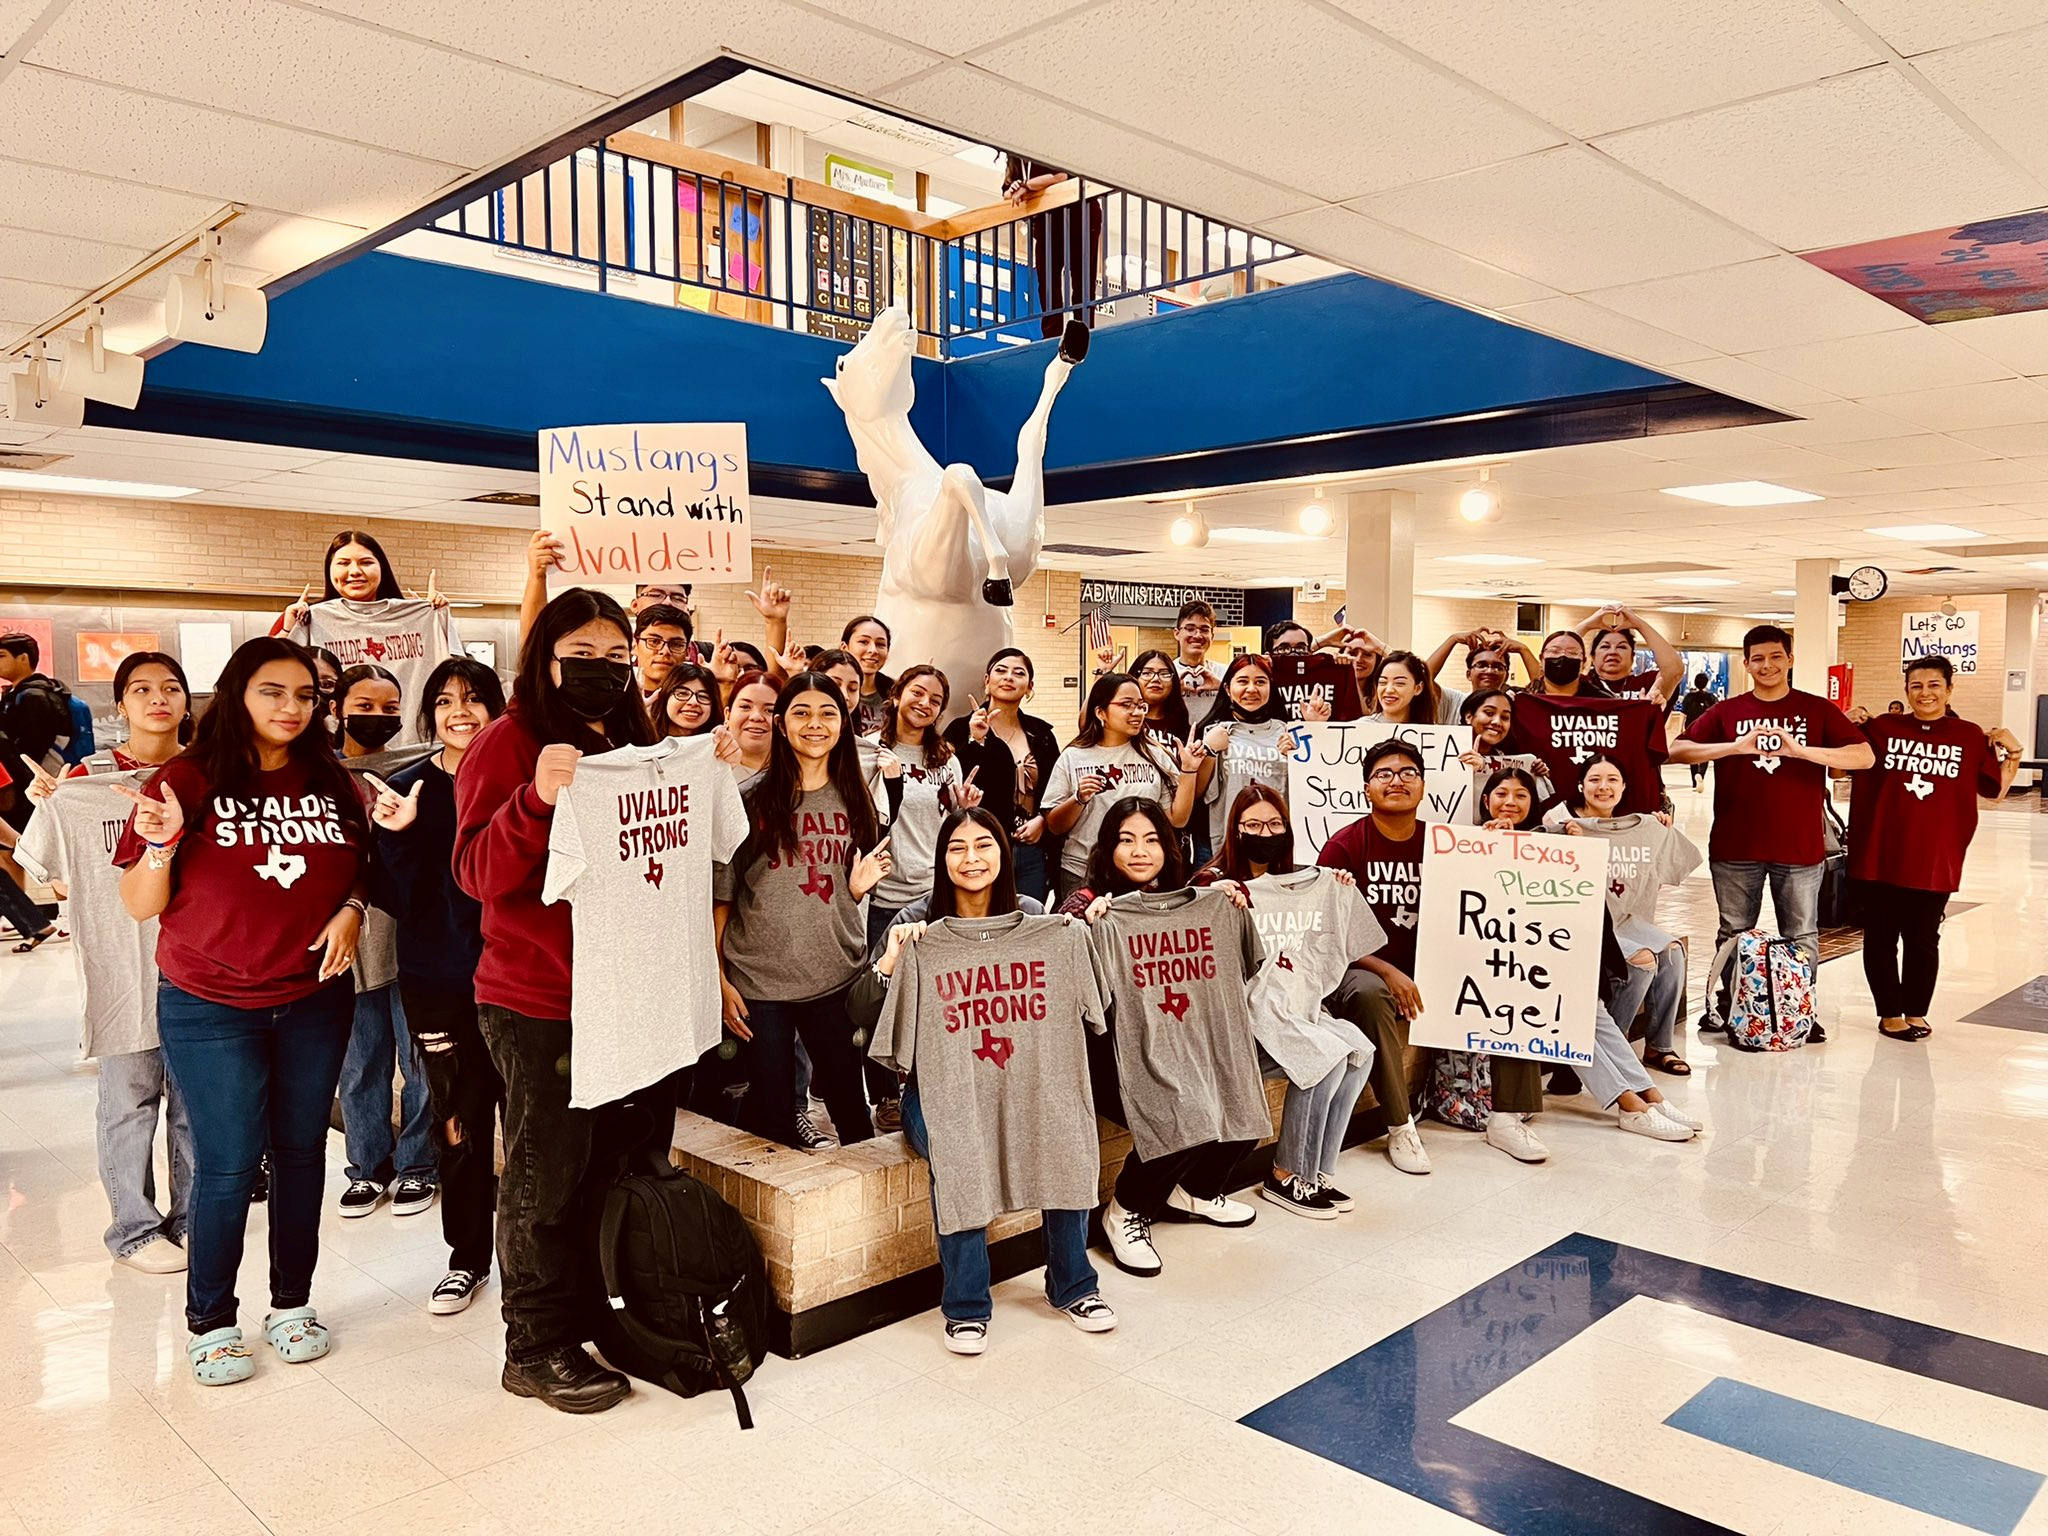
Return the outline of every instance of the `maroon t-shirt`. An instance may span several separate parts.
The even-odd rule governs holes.
[[[1797,865],[1821,863],[1825,856],[1823,798],[1826,792],[1826,769],[1809,760],[1741,755],[1713,760],[1714,803],[1708,855],[1715,862],[1758,862]],[[1712,706],[1682,732],[1682,738],[1703,744],[1726,744],[1752,729],[1789,736],[1810,747],[1831,748],[1860,744],[1866,739],[1839,709],[1822,697],[1794,689],[1768,703],[1747,691]]]
[[[1349,825],[1324,845],[1318,859],[1319,865],[1349,871],[1388,939],[1376,955],[1413,978],[1416,959],[1416,933],[1419,916],[1424,839],[1423,824],[1418,820],[1414,835],[1400,842],[1384,836],[1368,814]]]
[[[1302,707],[1308,699],[1320,696],[1331,708],[1330,719],[1337,721],[1356,720],[1362,715],[1356,676],[1348,659],[1321,653],[1313,653],[1305,656],[1289,654],[1269,657],[1274,685],[1287,706],[1289,717],[1298,720],[1305,718]]]
[[[1563,696],[1524,691],[1515,695],[1506,751],[1533,755],[1543,762],[1558,797],[1575,806],[1581,770],[1596,752],[1611,755],[1622,764],[1627,789],[1617,814],[1654,814],[1663,808],[1661,769],[1666,753],[1663,737],[1663,712],[1652,699],[1628,697]]]
[[[1863,728],[1877,755],[1873,767],[1853,774],[1849,871],[1852,877],[1926,891],[1953,892],[1960,887],[1963,861],[1978,821],[1978,797],[1996,798],[2002,783],[1997,759],[1981,727],[1953,715],[1928,723],[1908,714],[1874,716]]]
[[[143,791],[161,800],[161,786],[170,784],[187,821],[170,868],[172,895],[161,916],[156,965],[163,976],[194,996],[239,1008],[273,1007],[296,1001],[318,991],[322,949],[312,947],[364,874],[366,850],[341,816],[333,795],[311,790],[311,770],[297,762],[257,775],[241,795],[214,794],[196,763],[179,757],[159,770]],[[124,869],[143,857],[145,845],[129,822],[112,860]]]

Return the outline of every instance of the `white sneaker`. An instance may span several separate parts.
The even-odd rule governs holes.
[[[1117,1322],[1116,1314],[1098,1293],[1092,1293],[1060,1311],[1081,1331],[1089,1333],[1105,1333],[1115,1329]]]
[[[1176,1185],[1168,1199],[1168,1209],[1185,1218],[1231,1228],[1247,1226],[1255,1220],[1257,1212],[1253,1207],[1220,1195],[1209,1199],[1195,1197]]]
[[[1669,1142],[1688,1142],[1695,1134],[1690,1128],[1668,1119],[1650,1107],[1640,1111],[1619,1111],[1617,1124],[1621,1130]]]
[[[1151,1219],[1125,1209],[1112,1197],[1104,1211],[1103,1228],[1114,1262],[1126,1272],[1145,1277],[1157,1276],[1163,1263],[1150,1237]]]
[[[957,1355],[976,1356],[985,1352],[987,1344],[988,1323],[980,1321],[947,1321],[944,1330],[944,1342],[947,1350]]]
[[[1522,1162],[1538,1164],[1547,1160],[1548,1151],[1518,1113],[1496,1112],[1489,1117],[1484,1137],[1489,1144]]]
[[[1704,1123],[1672,1101],[1665,1099],[1650,1104],[1653,1110],[1668,1119],[1697,1133],[1704,1129]]]
[[[139,1271],[151,1274],[172,1274],[186,1271],[188,1266],[187,1256],[183,1248],[166,1237],[157,1236],[117,1261]]]
[[[1396,1169],[1408,1174],[1426,1175],[1432,1172],[1432,1164],[1415,1124],[1410,1121],[1390,1129],[1387,1138],[1386,1156]]]

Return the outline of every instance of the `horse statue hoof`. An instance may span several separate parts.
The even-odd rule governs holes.
[[[1068,363],[1077,365],[1085,359],[1090,344],[1091,332],[1089,326],[1082,321],[1071,319],[1065,324],[1059,347],[1059,357]]]
[[[1009,579],[987,579],[982,583],[981,594],[984,602],[992,607],[1007,608],[1015,606],[1012,584]]]

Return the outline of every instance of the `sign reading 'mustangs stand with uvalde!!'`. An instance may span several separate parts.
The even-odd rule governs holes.
[[[645,582],[740,583],[751,579],[751,516],[745,424],[741,423],[650,423],[552,427],[539,431],[541,526],[561,538],[567,552],[554,578],[558,585],[621,586]]]

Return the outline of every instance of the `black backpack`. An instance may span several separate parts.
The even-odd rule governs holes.
[[[739,1213],[698,1178],[656,1157],[623,1173],[605,1195],[597,1248],[608,1306],[596,1322],[595,1342],[612,1366],[687,1398],[718,1386],[730,1390],[742,1429],[754,1427],[743,1387],[767,1352],[769,1288],[757,1245]]]

